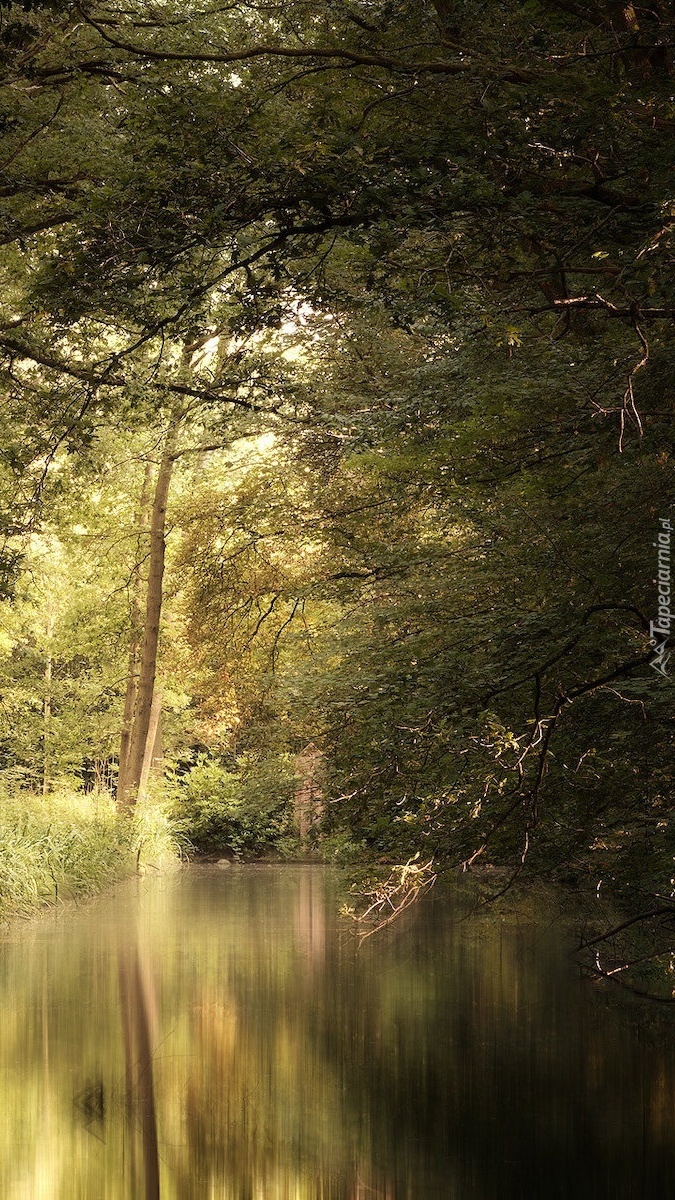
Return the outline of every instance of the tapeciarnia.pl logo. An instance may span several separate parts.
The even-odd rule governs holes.
[[[667,647],[673,616],[671,608],[671,521],[667,518],[659,518],[660,527],[657,540],[654,544],[658,552],[657,589],[658,593],[658,615],[656,620],[650,622],[650,645],[654,648],[655,654],[649,665],[663,676],[667,676],[667,665],[672,652]]]

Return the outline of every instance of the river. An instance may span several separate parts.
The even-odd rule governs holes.
[[[472,917],[463,901],[439,894],[407,913],[402,926],[359,944],[337,913],[343,880],[338,873],[316,866],[212,866],[132,881],[94,902],[11,929],[0,945],[0,1063],[1,1079],[0,1196],[5,1200],[428,1200],[658,1200],[670,1194],[675,1163],[675,1064],[669,1024],[643,1005],[618,1001],[613,989],[581,979],[564,933],[552,925]]]

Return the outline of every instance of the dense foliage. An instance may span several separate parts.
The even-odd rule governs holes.
[[[311,744],[322,757],[323,831],[377,856],[402,860],[418,852],[448,864],[498,863],[509,877],[539,871],[623,893],[671,893],[672,681],[652,625],[658,615],[657,575],[668,568],[672,487],[673,200],[671,185],[673,25],[669,5],[495,3],[359,0],[352,4],[75,4],[44,2],[1,9],[0,165],[2,419],[3,769],[16,783],[44,788],[94,769],[100,783],[120,772],[120,802],[129,806],[163,751],[174,760],[198,839],[249,849],[286,834],[291,804],[275,765]],[[240,799],[253,762],[266,783]]]

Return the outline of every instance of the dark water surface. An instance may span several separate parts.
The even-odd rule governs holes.
[[[405,927],[357,946],[337,914],[341,878],[321,867],[191,867],[172,876],[136,881],[90,906],[13,931],[0,942],[0,1196],[5,1200],[334,1200],[659,1200],[674,1193],[675,1059],[670,1022],[581,979],[557,930],[467,917],[464,907],[439,895],[410,913]]]

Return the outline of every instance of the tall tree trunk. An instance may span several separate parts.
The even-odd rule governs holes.
[[[47,628],[47,643],[44,676],[43,723],[43,769],[42,794],[47,795],[50,785],[50,774],[52,699],[53,660],[51,642],[55,627],[55,617],[51,612],[48,617]]]
[[[173,467],[177,425],[167,435],[157,477],[152,506],[150,533],[150,553],[143,639],[135,707],[131,729],[127,762],[118,800],[126,807],[133,807],[139,788],[150,726],[155,680],[163,591],[166,510]]]
[[[120,743],[117,791],[118,798],[123,798],[126,792],[132,724],[137,692],[139,663],[142,645],[143,627],[142,620],[143,614],[142,597],[144,580],[143,563],[143,556],[140,552],[141,546],[141,537],[147,532],[150,521],[150,499],[153,464],[147,461],[145,469],[138,510],[139,547],[138,560],[134,569],[132,589],[130,642],[126,692]]]
[[[156,688],[153,695],[149,725],[144,756],[142,766],[138,792],[139,796],[145,791],[153,764],[162,757],[161,720],[162,697]]]
[[[310,829],[321,814],[323,795],[320,779],[323,753],[311,743],[295,756],[295,770],[297,781],[294,800],[295,822],[301,843],[305,843]]]

